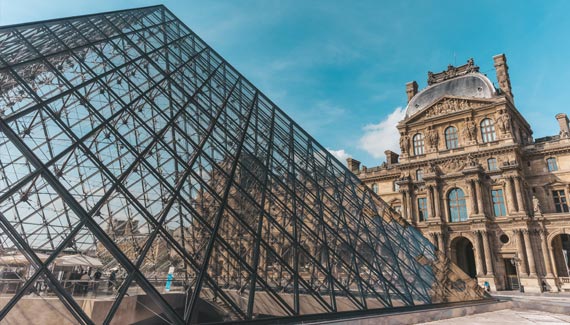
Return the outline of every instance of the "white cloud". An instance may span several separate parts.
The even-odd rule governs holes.
[[[352,156],[343,149],[338,150],[334,150],[327,148],[328,151],[339,160],[344,163],[346,164],[346,159]]]
[[[384,158],[384,150],[391,150],[395,152],[400,152],[399,143],[399,134],[396,127],[397,123],[403,119],[405,115],[405,108],[401,107],[398,107],[384,119],[377,124],[368,124],[363,128],[364,134],[359,141],[359,148],[364,150],[375,158]]]

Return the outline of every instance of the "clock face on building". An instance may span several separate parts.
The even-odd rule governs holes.
[[[496,93],[495,89],[491,81],[484,75],[480,73],[472,73],[467,75],[461,76],[432,85],[426,88],[413,97],[406,110],[406,118],[407,118],[421,111],[441,98],[445,96],[452,96],[466,98],[492,98]]]

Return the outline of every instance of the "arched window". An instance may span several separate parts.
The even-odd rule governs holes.
[[[378,193],[378,184],[376,183],[375,182],[372,186],[372,190],[374,193]]]
[[[458,188],[454,188],[449,192],[448,197],[448,206],[450,217],[450,222],[466,221],[468,217],[467,218],[467,213],[465,197],[464,192]]]
[[[446,148],[449,149],[454,149],[459,147],[458,142],[458,133],[457,128],[453,127],[455,126],[451,126],[447,128],[446,127],[445,134]]]
[[[422,169],[418,169],[417,171],[416,169],[416,180],[419,181],[423,181],[423,171]]]
[[[488,170],[490,171],[494,171],[498,170],[497,162],[496,158],[489,158],[487,161],[488,166]]]
[[[482,137],[482,142],[485,143],[493,141],[497,140],[496,139],[495,129],[493,120],[487,118],[483,120],[482,120],[480,124],[481,135]]]
[[[414,155],[420,155],[424,154],[424,139],[422,134],[420,133],[419,133],[413,136],[413,145]]]
[[[558,169],[557,163],[555,158],[551,157],[553,158],[549,158],[545,161],[547,162],[548,171],[557,171]]]

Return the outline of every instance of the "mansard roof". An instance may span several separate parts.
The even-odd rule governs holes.
[[[460,76],[432,84],[414,96],[410,101],[406,109],[406,118],[411,116],[431,105],[442,98],[448,96],[452,96],[466,98],[492,98],[497,96],[497,91],[487,76],[478,72],[472,72]]]

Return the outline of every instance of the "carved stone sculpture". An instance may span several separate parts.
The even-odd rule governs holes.
[[[510,134],[511,130],[510,125],[510,118],[509,114],[505,111],[503,111],[501,115],[498,117],[497,122],[499,128],[502,134]]]
[[[439,136],[438,131],[430,127],[427,132],[426,139],[428,146],[432,148],[435,147],[437,147],[439,142]]]
[[[537,197],[533,195],[532,201],[533,203],[533,208],[535,215],[542,215],[542,209],[541,204]]]
[[[477,131],[476,126],[474,121],[469,119],[466,119],[465,122],[465,128],[463,129],[463,133],[464,137],[471,141],[475,140],[476,138],[476,133]]]
[[[400,139],[400,143],[399,143],[401,148],[402,154],[407,154],[409,150],[410,143],[409,140],[409,136],[402,134],[401,135]]]

